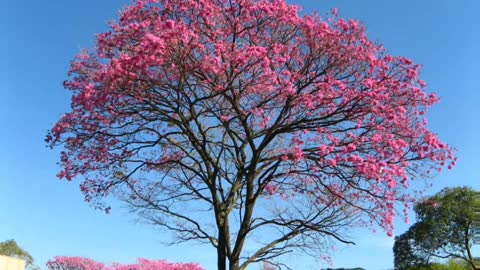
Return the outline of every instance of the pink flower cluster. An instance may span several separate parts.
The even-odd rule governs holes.
[[[47,262],[47,269],[50,270],[204,270],[196,264],[190,263],[169,263],[165,261],[161,260],[149,260],[140,258],[136,264],[130,264],[124,265],[116,263],[107,266],[102,263],[95,262],[91,259],[82,257],[76,257],[58,256],[52,260]]]

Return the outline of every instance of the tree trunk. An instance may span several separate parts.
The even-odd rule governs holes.
[[[239,261],[239,259],[237,258],[231,258],[229,262],[229,270],[240,270]]]
[[[220,230],[218,238],[217,255],[217,270],[227,270],[227,266],[226,262],[227,260],[226,247],[226,239],[225,234],[221,231]]]

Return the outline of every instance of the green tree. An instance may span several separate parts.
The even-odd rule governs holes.
[[[426,257],[421,255],[421,250],[416,250],[417,246],[413,244],[413,234],[416,230],[417,224],[414,224],[408,231],[401,235],[395,237],[395,241],[393,249],[394,251],[394,261],[395,269],[402,270],[416,270],[428,266],[428,261]]]
[[[473,237],[473,210],[472,212],[474,191],[467,187],[459,187],[455,188],[446,188],[434,195],[416,204],[414,208],[417,218],[416,223],[411,226],[407,232],[395,238],[394,250],[394,261],[396,270],[405,270],[418,269],[418,266],[425,266],[438,259],[454,259],[463,261],[473,268],[475,268],[475,260],[471,252],[472,241]]]
[[[12,240],[7,240],[3,242],[0,242],[0,255],[3,255],[20,259],[24,260],[26,264],[27,269],[38,269],[38,267],[34,265],[34,260],[32,256],[26,251],[17,244],[15,240],[11,239]]]

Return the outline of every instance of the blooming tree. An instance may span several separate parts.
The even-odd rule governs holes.
[[[137,264],[130,264],[124,265],[116,263],[106,267],[103,263],[99,263],[91,259],[82,257],[77,257],[59,256],[54,258],[54,260],[47,262],[47,269],[50,270],[203,270],[197,264],[187,263],[188,264],[180,263],[170,263],[160,260],[149,260],[141,258],[138,260]]]
[[[51,146],[63,145],[60,178],[82,177],[81,189],[87,201],[108,211],[104,197],[111,194],[125,202],[142,217],[155,224],[176,232],[178,241],[201,240],[217,249],[218,269],[244,269],[251,263],[268,261],[293,250],[324,249],[331,239],[349,244],[343,230],[354,224],[379,226],[392,235],[395,202],[412,200],[410,182],[455,163],[450,149],[428,130],[425,115],[428,108],[438,100],[436,95],[424,92],[425,83],[418,78],[419,67],[407,58],[390,56],[383,48],[367,40],[364,27],[356,21],[340,19],[334,10],[325,19],[316,14],[300,16],[298,7],[281,0],[141,0],[123,10],[118,21],[110,23],[110,31],[98,34],[95,51],[82,51],[72,62],[69,79],[64,86],[72,92],[71,110],[62,116],[46,138]]]

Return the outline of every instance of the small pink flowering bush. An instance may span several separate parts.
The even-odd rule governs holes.
[[[57,256],[51,261],[47,262],[47,269],[50,270],[204,270],[199,265],[192,263],[171,263],[161,260],[151,260],[140,258],[136,264],[128,264],[124,265],[116,263],[109,266],[95,261],[89,258],[79,257]]]
[[[87,258],[79,257],[56,256],[53,261],[47,261],[47,268],[50,270],[96,270],[105,269],[105,264],[96,262],[94,260]]]

